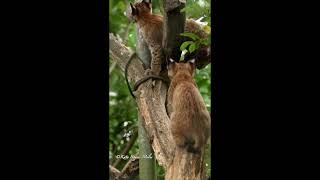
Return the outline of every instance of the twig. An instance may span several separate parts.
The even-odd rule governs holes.
[[[131,20],[127,27],[124,35],[124,44],[126,44],[127,45],[129,34],[132,23],[132,22]]]
[[[117,169],[113,167],[110,165],[109,166],[109,178],[110,180],[114,180],[121,175],[121,172]]]
[[[126,146],[121,153],[121,155],[126,155],[133,146],[138,136],[138,131],[139,130],[135,129],[133,135],[130,140],[127,144]],[[118,158],[113,164],[114,167],[118,167],[117,166],[122,160],[122,158]]]
[[[110,76],[112,72],[115,68],[116,67],[116,63],[114,61],[109,69],[109,76]]]

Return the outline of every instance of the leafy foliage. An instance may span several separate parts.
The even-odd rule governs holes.
[[[116,159],[116,155],[120,154],[127,144],[130,137],[125,137],[137,127],[137,106],[134,100],[131,96],[127,88],[125,81],[124,76],[119,67],[114,64],[113,60],[109,57],[109,129],[109,160],[113,163]],[[109,32],[121,38],[124,44],[134,50],[136,45],[136,34],[135,25],[129,22],[125,14],[129,5],[128,3],[134,0],[109,0]],[[210,26],[210,0],[201,0],[197,1],[193,0],[188,0],[186,7],[183,11],[185,11],[188,18],[197,19],[204,16],[203,21],[208,22],[208,26]],[[195,79],[199,88],[199,89],[209,111],[211,111],[210,103],[211,105],[211,68],[210,65],[201,70],[197,70]],[[183,35],[191,38],[191,40],[185,42],[180,46],[181,50],[187,50],[190,52],[196,51],[200,44],[209,43],[208,39],[206,40],[202,39],[191,33],[183,33]],[[162,2],[161,0],[153,0],[153,13],[159,14],[163,13]],[[164,169],[157,164],[156,169],[157,177],[159,180],[164,179]],[[127,155],[135,155],[139,150],[138,143],[136,142]],[[205,162],[207,165],[207,173],[210,174],[210,153],[206,153]],[[124,161],[117,166],[117,168],[121,169],[127,161]]]
[[[211,22],[210,7],[210,1],[202,0],[198,0],[200,1],[187,1],[187,6],[180,11],[182,12],[186,12],[188,18],[199,19],[196,21],[200,22],[204,20],[207,23],[202,23],[203,25],[202,29],[208,33],[209,35],[211,30],[210,26]],[[196,35],[196,34],[189,32],[185,32],[180,34],[182,35],[180,36],[188,37],[191,39],[181,44],[180,49],[182,52],[180,60],[184,60],[184,57],[186,53],[192,53],[197,50],[200,46],[201,45],[210,45],[211,35],[208,36],[208,38],[201,38]]]

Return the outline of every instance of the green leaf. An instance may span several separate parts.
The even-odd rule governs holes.
[[[186,11],[186,7],[185,7],[180,10],[181,13]]]
[[[194,52],[196,48],[196,44],[194,43],[189,46],[189,51],[190,53]]]
[[[201,44],[206,45],[206,46],[210,44],[210,38],[206,38],[208,39],[201,39],[200,42]]]
[[[180,47],[181,52],[182,51],[187,48],[187,46],[194,43],[193,41],[185,41]]]
[[[184,33],[179,34],[182,36],[188,37],[194,40],[200,39],[199,38],[196,34],[188,32],[186,32]]]
[[[194,44],[196,44],[196,48],[194,49],[199,49],[200,43],[200,41],[198,41]]]

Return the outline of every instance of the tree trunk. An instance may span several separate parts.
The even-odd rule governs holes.
[[[138,138],[139,144],[139,180],[154,180],[156,179],[155,166],[155,158],[153,154],[153,151],[150,145],[149,139],[146,132],[144,128],[142,116],[138,114],[139,140]]]
[[[180,2],[177,0],[164,0],[163,2],[164,10],[165,12],[163,17],[164,17],[163,37],[162,44],[164,51],[166,59],[167,61],[170,56],[173,60],[179,61],[181,52],[180,49],[180,45],[182,41],[182,37],[179,35],[184,32],[185,23],[186,19],[185,13],[181,13],[180,11],[185,7],[185,4]]]
[[[138,117],[138,121],[139,139],[138,137],[139,145],[139,179],[142,180],[154,180],[156,179],[155,168],[155,157],[154,157],[152,149],[150,145],[150,140],[145,130],[144,122],[143,118],[139,112]],[[145,68],[150,68],[151,54],[147,44],[146,43],[142,37],[142,32],[140,32],[137,27],[137,39],[136,52],[139,58],[141,59],[145,66]]]

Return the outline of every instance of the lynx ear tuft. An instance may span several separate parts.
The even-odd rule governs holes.
[[[175,64],[176,63],[173,59],[169,58],[169,61],[167,63],[167,68],[168,70],[172,68],[170,67],[173,67]]]
[[[175,61],[173,59],[169,58],[169,62],[171,63],[175,63]]]
[[[135,8],[131,2],[130,4],[132,12],[132,15],[138,15],[138,9]]]

